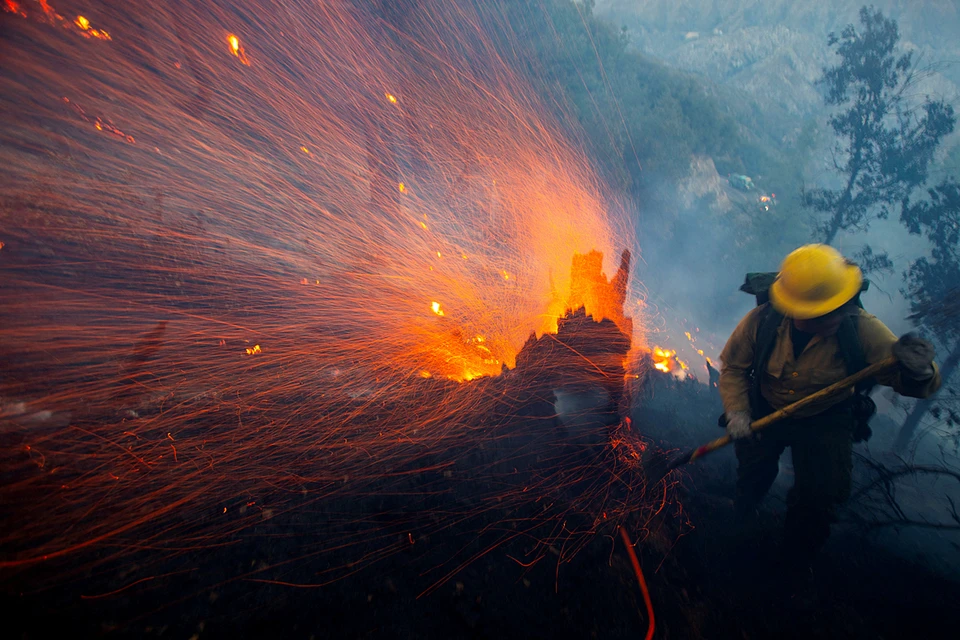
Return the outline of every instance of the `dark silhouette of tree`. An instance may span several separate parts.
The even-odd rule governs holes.
[[[801,203],[815,212],[819,238],[829,245],[841,230],[866,230],[873,220],[886,218],[893,207],[908,208],[912,192],[925,183],[931,158],[944,137],[953,131],[956,119],[951,105],[927,97],[919,107],[910,99],[909,91],[923,74],[910,52],[898,52],[899,34],[897,23],[872,7],[865,7],[860,10],[860,29],[851,23],[838,35],[831,32],[827,42],[840,59],[837,65],[824,68],[819,84],[825,89],[825,104],[843,109],[830,118],[829,123],[838,138],[834,155],[834,166],[843,183],[839,189],[816,188],[803,191]]]
[[[913,321],[932,335],[938,344],[945,348],[948,354],[942,362],[941,374],[946,392],[960,362],[960,183],[951,177],[929,190],[929,201],[923,201],[903,210],[901,219],[911,233],[925,235],[931,243],[930,256],[916,259],[905,274],[906,286],[903,292],[911,299]],[[905,448],[914,437],[922,418],[929,412],[952,427],[960,427],[957,407],[951,405],[956,397],[942,392],[937,397],[917,402],[900,429],[895,444],[897,451]]]

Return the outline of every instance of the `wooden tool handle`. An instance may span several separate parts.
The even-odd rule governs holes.
[[[826,397],[831,396],[842,390],[852,387],[864,380],[898,366],[897,358],[891,356],[835,383],[823,389],[784,407],[756,421],[751,424],[751,431],[756,432],[793,415],[802,409]],[[732,440],[730,436],[726,435],[699,447],[671,464],[669,468],[675,468],[729,444]]]

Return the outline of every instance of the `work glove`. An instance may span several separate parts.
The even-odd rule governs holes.
[[[935,349],[931,343],[921,338],[916,333],[906,333],[892,347],[892,353],[900,363],[902,374],[915,381],[922,381],[931,378],[934,374],[933,361],[935,354]]]
[[[753,433],[751,429],[752,418],[750,412],[746,411],[735,411],[726,413],[726,434],[733,440],[752,437]]]

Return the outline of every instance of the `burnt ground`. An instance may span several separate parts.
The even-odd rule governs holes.
[[[529,483],[534,474],[470,473],[479,462],[504,455],[511,466],[522,460],[533,469],[541,458],[530,453],[532,443],[515,434],[543,433],[544,419],[553,419],[550,398],[536,393],[524,382],[526,409],[509,425],[515,435],[499,439],[500,453],[460,451],[455,473],[424,473],[405,484],[359,486],[352,499],[319,506],[306,496],[261,527],[225,535],[221,546],[165,554],[161,562],[150,551],[113,557],[111,548],[101,549],[81,567],[64,562],[28,574],[5,576],[1,590],[7,638],[90,637],[123,638],[558,638],[642,638],[648,626],[642,598],[627,555],[613,527],[577,522],[583,515],[562,505],[577,502],[583,484],[569,483],[543,500],[490,500]],[[634,520],[626,523],[645,536],[638,550],[656,613],[656,638],[848,638],[955,637],[950,620],[960,596],[960,584],[851,527],[839,527],[816,570],[814,591],[798,594],[784,581],[777,552],[783,500],[772,494],[756,525],[746,531],[730,521],[734,460],[729,450],[684,468],[677,487],[677,501],[643,528]],[[708,386],[651,373],[633,404],[634,427],[667,449],[682,449],[717,436],[718,398]],[[530,555],[557,513],[563,514],[565,528],[592,530],[575,554],[549,545]],[[600,469],[602,458],[592,458],[586,467]],[[437,459],[424,459],[423,468],[437,465]]]

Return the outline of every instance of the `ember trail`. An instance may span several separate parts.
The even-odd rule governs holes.
[[[136,554],[143,571],[106,581],[113,588],[172,572],[170,560],[235,544],[245,535],[299,539],[293,555],[210,579],[325,583],[352,572],[352,562],[291,577],[289,572],[331,551],[354,547],[360,566],[415,546],[421,536],[485,514],[493,500],[518,514],[508,534],[485,547],[521,535],[535,542],[522,562],[538,562],[553,547],[566,560],[603,527],[610,531],[631,512],[645,522],[670,499],[663,488],[648,493],[639,454],[646,445],[617,419],[637,306],[628,290],[631,226],[542,90],[504,54],[517,35],[470,3],[436,3],[396,16],[391,3],[301,3],[104,2],[83,13],[70,2],[6,3],[1,101],[7,114],[0,151],[4,165],[0,400],[3,405],[3,514],[20,525],[3,533],[1,565],[18,587],[79,581],[87,571]],[[477,480],[477,500],[467,513],[451,512],[442,499],[444,484],[466,474]],[[581,422],[561,430],[555,405],[579,396]],[[442,558],[425,586],[442,582],[465,558]],[[531,458],[528,446],[545,440],[559,445]],[[305,518],[314,525],[295,535],[290,527]]]

